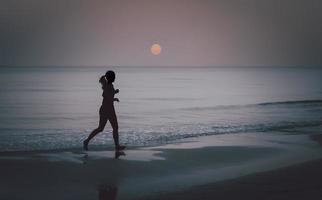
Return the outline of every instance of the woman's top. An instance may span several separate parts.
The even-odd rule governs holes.
[[[103,89],[103,95],[102,93],[103,99],[103,101],[102,106],[104,107],[108,107],[113,106],[114,98],[115,92],[116,94],[113,84],[107,84]]]

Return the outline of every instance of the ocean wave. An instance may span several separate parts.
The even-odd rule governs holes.
[[[322,122],[320,121],[303,121],[299,122],[278,122],[274,123],[254,124],[233,125],[225,126],[214,126],[212,127],[217,134],[234,133],[256,132],[280,131],[283,131],[292,129],[308,127],[321,126]]]
[[[300,105],[307,104],[317,104],[322,105],[322,100],[301,100],[299,101],[288,101],[272,102],[260,103],[256,105],[264,106],[277,105],[287,105],[302,104]]]
[[[322,121],[303,121],[301,122],[281,122],[277,123],[255,124],[251,124],[229,125],[221,125],[211,126],[210,128],[204,127],[200,129],[200,131],[190,128],[191,132],[186,131],[182,131],[170,132],[166,133],[150,134],[150,139],[140,136],[135,138],[141,138],[145,140],[144,142],[145,144],[151,142],[154,144],[160,144],[182,139],[197,137],[214,135],[229,134],[247,133],[254,132],[260,132],[262,133],[275,131],[286,132],[293,131],[299,128],[311,127],[322,126]],[[139,140],[137,141],[128,141],[131,143],[138,143],[139,144],[143,142]],[[203,131],[208,130],[209,131]]]
[[[226,124],[220,124],[216,125],[206,124],[186,125],[171,127],[168,129],[160,130],[156,129],[144,130],[121,130],[120,135],[120,140],[125,144],[131,146],[148,146],[159,145],[177,142],[179,140],[204,136],[230,134],[254,133],[277,132],[285,132],[295,134],[297,134],[296,130],[300,128],[322,126],[322,121],[300,121],[294,122],[290,121],[286,122],[267,123],[241,124],[234,124],[230,125]],[[28,129],[24,130],[6,129],[1,129],[3,139],[0,142],[0,151],[22,151],[45,150],[55,150],[73,148],[82,148],[82,140],[88,135],[89,131],[61,130],[46,130]],[[105,148],[113,145],[111,130],[109,130],[97,136],[93,145],[94,148],[99,149]]]
[[[196,110],[212,110],[231,109],[240,109],[244,108],[263,107],[284,106],[304,106],[302,105],[308,106],[306,105],[315,106],[322,106],[322,100],[299,100],[295,101],[285,101],[267,102],[254,104],[234,105],[223,105],[215,106],[201,107],[197,107],[183,108],[183,110],[195,111]]]

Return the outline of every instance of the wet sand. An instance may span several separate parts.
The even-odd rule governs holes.
[[[264,199],[285,200],[289,199],[294,200],[302,200],[307,199],[314,200],[318,200],[322,199],[322,159],[311,161],[305,163],[297,164],[293,166],[255,174],[231,180],[225,181],[194,187],[180,191],[166,194],[164,193],[157,196],[146,198],[149,199],[156,199],[179,200],[183,199],[188,200],[201,199],[205,200],[222,199],[228,200],[243,199]],[[322,145],[322,135],[312,135],[310,138]]]
[[[115,151],[105,150],[84,152],[76,149],[52,151],[22,152],[0,152],[0,200],[41,199],[53,200],[60,199],[96,200],[121,199],[237,199],[244,198],[285,199],[287,195],[299,198],[300,194],[307,195],[311,199],[319,195],[322,161],[311,161],[322,158],[320,146],[306,135],[282,135],[278,133],[223,135],[204,137],[183,141],[179,143],[153,147],[131,147],[123,153],[127,155],[115,155]],[[291,165],[296,165],[289,168],[283,168]],[[309,162],[305,164],[298,163]],[[115,156],[119,156],[116,160]]]
[[[226,181],[194,187],[174,193],[160,194],[157,196],[145,198],[148,199],[163,200],[195,200],[199,199],[208,200],[221,199],[230,200],[245,199],[264,200],[268,199],[281,200],[288,200],[286,199],[295,200],[318,200],[322,199],[322,160],[319,160],[310,162],[272,171],[261,173],[259,173],[232,180]]]

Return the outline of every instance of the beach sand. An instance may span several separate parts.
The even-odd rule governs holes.
[[[313,200],[318,200],[322,199],[322,160],[318,160],[267,172],[258,173],[236,179],[194,187],[174,193],[160,194],[155,197],[150,197],[146,199],[188,200],[201,199],[206,200],[223,199],[227,200],[248,199],[264,200],[268,199],[281,200],[302,200],[306,199]]]
[[[292,135],[276,133],[249,133],[245,134],[232,134],[203,137],[181,141],[180,143],[151,147],[130,147],[116,160],[114,151],[106,150],[84,152],[78,149],[50,151],[18,152],[6,152],[0,153],[0,194],[1,200],[37,199],[78,199],[83,200],[97,199],[101,200],[114,199],[257,199],[320,199],[322,192],[321,182],[322,152],[320,147],[316,141],[322,141],[320,135],[315,135],[310,138],[304,134]]]

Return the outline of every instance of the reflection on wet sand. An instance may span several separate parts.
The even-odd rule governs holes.
[[[98,189],[99,195],[99,200],[115,200],[117,196],[118,190],[119,189],[115,186],[101,185],[101,187],[100,185]]]
[[[126,156],[125,152],[123,151],[115,151],[114,156],[115,159],[117,159],[122,156]],[[82,160],[83,164],[87,164],[87,163],[89,156],[87,152],[82,158]]]
[[[109,185],[103,184],[99,186],[98,191],[99,200],[116,200],[117,194],[118,194],[118,190],[117,186],[113,185]],[[121,156],[126,156],[125,152],[121,151],[115,151],[115,155],[114,158],[117,159]],[[88,158],[88,155],[86,155],[86,158]]]

